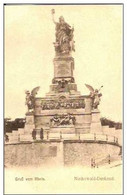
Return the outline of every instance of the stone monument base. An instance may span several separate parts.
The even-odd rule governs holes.
[[[61,132],[63,134],[67,134],[76,133],[74,125],[68,125],[64,126],[60,125],[62,126],[50,127],[50,131],[48,132],[53,133],[60,133]]]
[[[98,109],[94,109],[92,112],[92,113],[91,128],[90,133],[96,133],[100,134],[98,133],[102,134],[102,127],[100,119],[101,118],[100,115],[100,111]]]
[[[25,135],[20,135],[20,139],[21,143],[23,141],[33,141],[33,139],[32,134],[23,134]]]
[[[32,132],[35,128],[34,120],[34,116],[33,113],[29,112],[27,113],[26,114],[26,121],[23,133],[21,134],[20,135],[20,141],[33,141]]]

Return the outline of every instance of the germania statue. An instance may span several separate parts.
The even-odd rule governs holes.
[[[74,28],[71,28],[71,26],[65,22],[64,18],[62,17],[64,16],[60,16],[59,21],[60,22],[56,22],[54,19],[55,10],[54,9],[50,10],[52,11],[52,19],[54,23],[56,26],[56,42],[54,44],[56,52],[57,53],[68,54],[72,51],[75,51],[74,46],[73,36]]]

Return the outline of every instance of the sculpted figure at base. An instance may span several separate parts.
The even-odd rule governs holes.
[[[56,22],[54,19],[55,10],[54,9],[50,10],[52,11],[52,17],[53,21],[56,26],[56,42],[54,44],[56,52],[66,54],[70,53],[72,50],[75,51],[74,47],[73,34],[74,28],[71,28],[71,26],[65,22],[64,18],[62,17],[64,16],[60,16],[59,21],[60,22]]]
[[[100,89],[104,86],[101,86],[99,90],[97,89],[95,89],[91,86],[87,84],[85,84],[86,86],[90,91],[90,96],[93,100],[92,103],[92,109],[98,109],[98,105],[100,104],[100,99],[101,101],[100,97],[103,95],[100,93],[99,94]]]
[[[55,126],[66,125],[75,125],[75,121],[76,121],[75,117],[71,114],[66,114],[58,115],[56,114],[52,119],[51,117],[50,123],[51,121],[51,126]]]
[[[60,117],[56,114],[50,121],[52,126],[56,125],[57,127],[60,123]]]
[[[31,92],[30,94],[30,91],[27,90],[25,93],[26,93],[26,99],[25,106],[26,104],[28,108],[28,112],[29,112],[34,108],[34,104],[35,96],[36,96],[38,91],[40,88],[41,87],[38,87],[34,88]]]

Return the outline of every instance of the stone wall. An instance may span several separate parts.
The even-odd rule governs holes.
[[[121,148],[117,146],[104,143],[87,143],[80,141],[73,141],[72,143],[68,141],[47,141],[43,142],[32,142],[15,144],[11,144],[5,145],[5,166],[9,167],[16,166],[44,166],[42,165],[51,166],[62,166],[65,164],[66,166],[71,165],[82,165],[86,166],[86,165],[90,166],[91,157],[92,158],[104,158],[108,155],[115,156],[119,156],[120,149]]]
[[[53,165],[63,165],[63,146],[62,142],[42,142],[38,143],[34,143],[10,144],[5,146],[5,164],[7,167],[10,166],[26,166],[30,165],[35,166],[45,165],[46,164],[47,166],[52,164]]]
[[[90,166],[91,160],[91,158],[93,158],[99,161],[100,160],[107,158],[107,157],[110,153],[111,158],[113,156],[118,156],[120,151],[120,148],[116,146],[108,144],[88,143],[65,143],[64,146],[64,164],[68,166],[71,165],[86,165]]]

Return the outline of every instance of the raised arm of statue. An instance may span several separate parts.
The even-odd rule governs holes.
[[[52,19],[54,24],[58,24],[57,23],[54,18],[55,10],[53,8],[51,11],[52,15]]]

